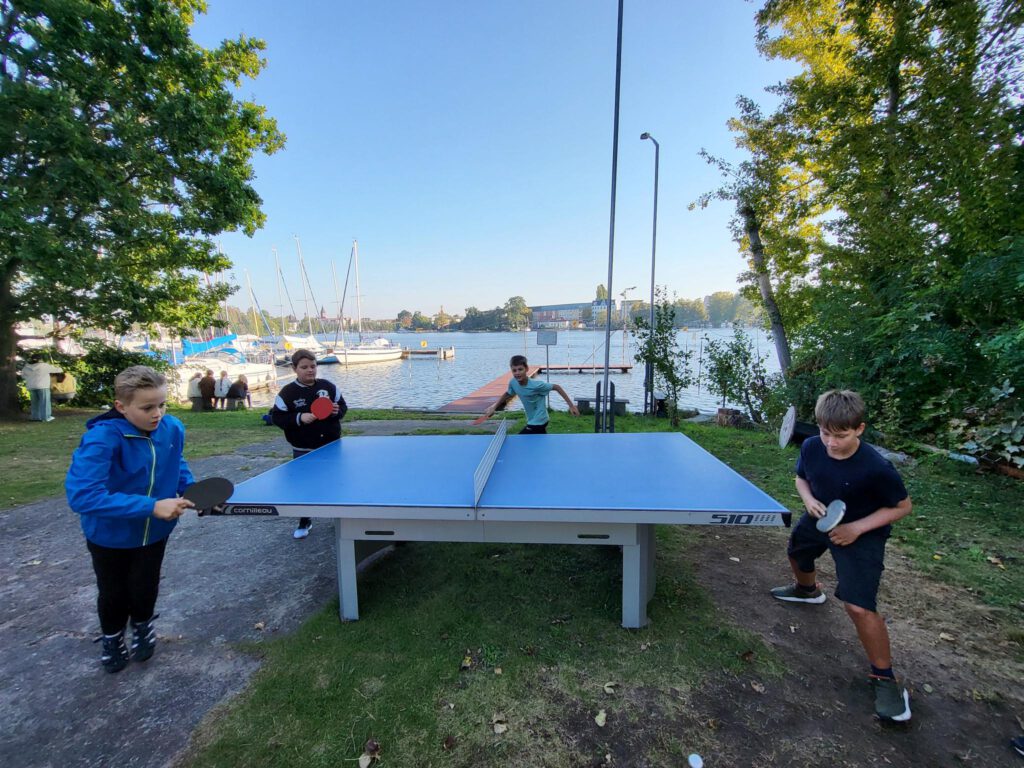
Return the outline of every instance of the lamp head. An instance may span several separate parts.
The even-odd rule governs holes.
[[[645,132],[641,134],[641,140],[646,140],[650,138],[650,134],[647,132]]]

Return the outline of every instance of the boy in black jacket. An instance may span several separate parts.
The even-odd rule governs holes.
[[[292,366],[296,374],[296,380],[283,387],[277,395],[271,414],[273,423],[284,430],[285,436],[293,449],[294,459],[341,438],[340,422],[347,411],[347,404],[335,384],[327,380],[317,378],[317,363],[314,355],[309,350],[299,349],[291,356]],[[311,405],[318,397],[328,397],[334,404],[332,416],[319,421],[310,410]],[[298,540],[306,537],[311,526],[311,518],[302,517],[293,535]]]

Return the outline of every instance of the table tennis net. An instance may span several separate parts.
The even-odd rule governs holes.
[[[508,431],[508,420],[502,419],[495,433],[473,475],[474,485],[474,507],[478,506],[488,478],[497,458]]]

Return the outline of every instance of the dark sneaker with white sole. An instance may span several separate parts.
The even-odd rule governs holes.
[[[129,659],[129,653],[122,632],[115,635],[104,635],[96,640],[102,642],[101,664],[107,673],[115,673],[121,671],[127,666]]]
[[[131,657],[133,661],[143,662],[151,658],[155,650],[156,636],[154,622],[158,615],[154,615],[150,620],[142,622],[132,622],[133,638],[131,645]]]
[[[817,584],[813,590],[806,590],[799,587],[795,583],[787,586],[773,588],[769,591],[773,597],[781,601],[792,602],[816,604],[820,604],[826,602],[826,596]]]
[[[911,719],[911,715],[909,694],[905,687],[892,678],[871,676],[869,680],[874,690],[876,715],[881,719],[899,722],[904,722]]]

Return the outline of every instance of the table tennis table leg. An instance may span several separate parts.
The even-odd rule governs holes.
[[[359,619],[357,584],[355,540],[343,538],[341,520],[335,520],[335,530],[337,557],[337,574],[339,598],[339,610],[340,618],[344,621],[353,621]]]
[[[641,524],[637,526],[636,545],[624,545],[622,549],[622,626],[626,628],[640,628],[649,624],[646,612],[647,604],[654,591],[654,526],[650,524]]]

